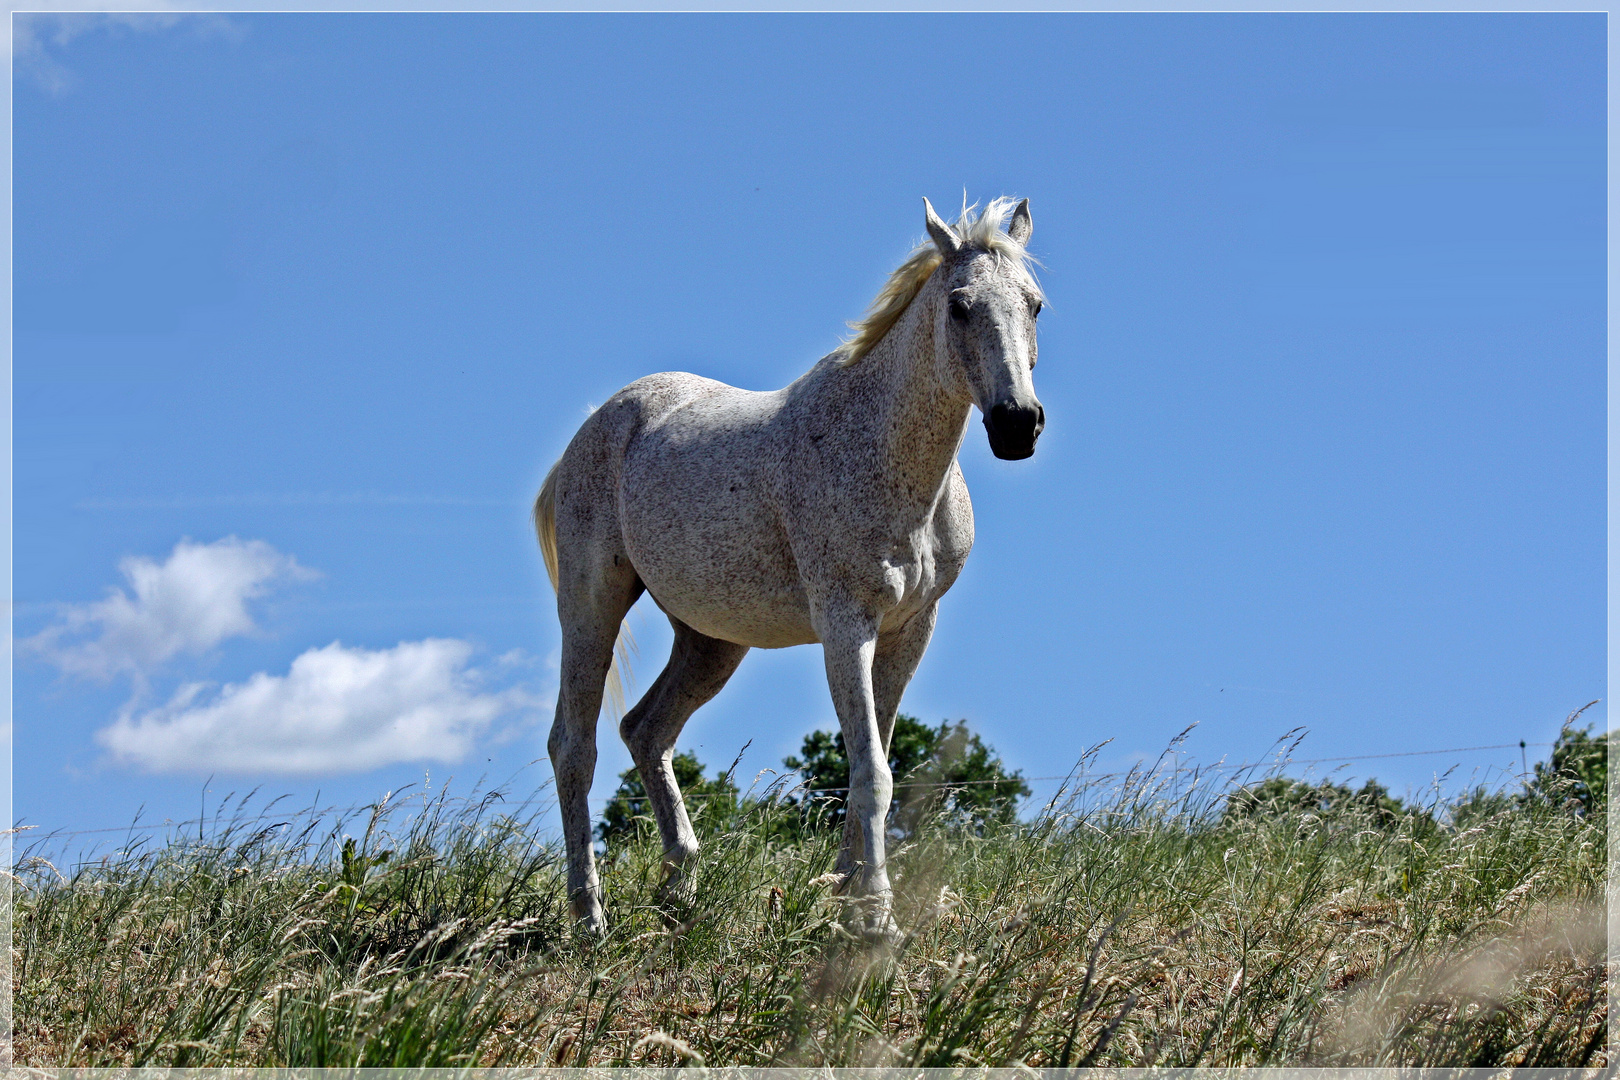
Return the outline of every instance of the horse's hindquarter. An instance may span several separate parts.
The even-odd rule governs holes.
[[[781,392],[751,392],[692,375],[657,376],[656,393],[624,455],[618,494],[623,536],[631,561],[649,592],[664,610],[705,635],[756,647],[782,647],[815,641],[807,603],[772,493],[775,462],[773,423],[780,411]]]

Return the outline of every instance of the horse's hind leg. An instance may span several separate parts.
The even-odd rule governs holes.
[[[671,763],[675,741],[688,718],[724,686],[748,651],[748,647],[704,635],[671,616],[676,636],[669,661],[649,691],[621,721],[620,732],[634,759],[650,801],[664,849],[665,895],[688,900],[693,880],[680,869],[699,849]]]
[[[605,930],[600,884],[595,866],[588,798],[596,761],[596,727],[621,621],[644,588],[627,560],[610,545],[592,545],[584,550],[560,550],[558,608],[563,631],[556,717],[547,743],[556,779],[566,850],[568,895],[575,916],[586,931],[597,934]]]

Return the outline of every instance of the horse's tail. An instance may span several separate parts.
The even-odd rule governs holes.
[[[532,518],[543,560],[553,589],[557,589],[559,577],[556,536],[555,497],[559,460],[548,472],[539,491],[532,510]]]
[[[546,475],[533,506],[532,518],[543,560],[553,589],[557,590],[559,579],[555,502],[558,471],[561,464],[560,459]],[[620,672],[629,673],[631,656],[635,649],[635,643],[627,623],[621,623],[614,649],[615,654],[606,676],[604,689],[610,710],[617,716],[622,716],[625,708],[624,682]]]

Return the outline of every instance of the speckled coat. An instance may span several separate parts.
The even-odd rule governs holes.
[[[576,434],[543,487],[535,515],[557,588],[563,638],[556,717],[549,741],[565,835],[570,896],[577,918],[593,932],[605,927],[586,800],[596,760],[595,730],[621,620],[645,589],[670,619],[676,635],[668,666],[621,723],[621,733],[642,776],[663,841],[670,894],[690,893],[689,861],[698,848],[671,766],[674,742],[688,716],[722,688],[749,649],[819,643],[851,766],[848,823],[839,865],[870,934],[893,934],[883,828],[893,788],[886,753],[900,699],[929,642],[939,599],[957,578],[973,543],[973,516],[956,456],[977,404],[998,457],[1029,457],[1045,419],[1031,382],[1040,294],[1022,259],[1005,257],[1009,240],[1020,252],[1031,231],[1027,202],[1017,205],[1007,231],[977,245],[968,211],[953,230],[925,203],[926,225],[941,260],[892,327],[858,359],[836,351],[784,390],[754,393],[686,373],[657,373],[630,384],[597,409]]]

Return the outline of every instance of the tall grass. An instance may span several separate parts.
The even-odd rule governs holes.
[[[596,942],[575,936],[567,914],[559,849],[536,839],[535,820],[503,814],[500,800],[385,803],[333,827],[318,817],[239,820],[59,871],[36,850],[15,867],[15,1048],[17,1064],[362,1066],[553,1065],[1515,1065],[1601,1064],[1606,1003],[1603,964],[1604,822],[1546,804],[1512,805],[1463,829],[1447,825],[1445,804],[1392,821],[1369,810],[1222,815],[1232,783],[1190,770],[1158,767],[1115,782],[1077,780],[1029,821],[981,830],[935,818],[892,855],[900,945],[874,949],[844,932],[842,902],[828,887],[836,839],[780,840],[770,800],[749,803],[740,823],[718,833],[696,812],[704,849],[694,905],[675,911],[656,901],[660,855],[651,836],[635,839],[603,863],[611,932]]]

